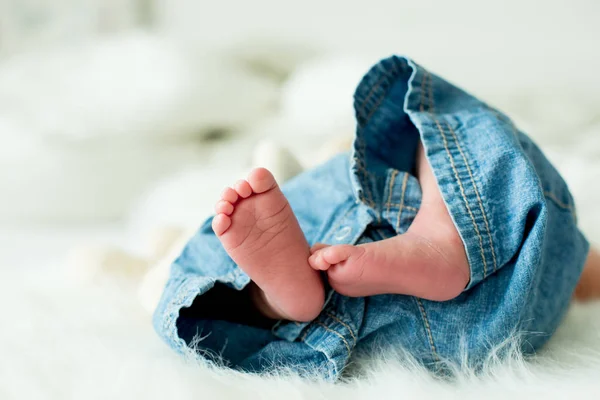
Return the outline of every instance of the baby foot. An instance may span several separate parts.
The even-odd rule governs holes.
[[[381,294],[405,294],[436,301],[445,301],[456,297],[464,290],[469,280],[469,270],[466,258],[461,254],[463,244],[459,241],[453,242],[457,247],[438,247],[438,243],[433,243],[427,239],[411,233],[407,233],[385,240],[356,246],[352,245],[338,245],[332,246],[318,245],[312,248],[313,253],[308,261],[313,269],[327,272],[329,283],[338,293],[353,297],[362,297]]]
[[[348,245],[339,245],[333,246],[317,245],[313,248],[309,263],[316,270],[327,271],[330,285],[341,294],[357,297],[389,293],[411,295],[431,300],[440,301],[449,300],[459,295],[466,287],[470,278],[469,266],[463,243],[445,205],[431,169],[420,146],[417,156],[418,164],[418,175],[423,194],[420,210],[406,233],[381,241],[356,246]]]
[[[213,230],[230,256],[250,277],[257,287],[253,296],[257,306],[267,317],[300,321],[312,321],[321,311],[324,301],[324,289],[320,274],[309,266],[310,249],[297,220],[287,200],[281,191],[272,174],[263,167],[252,170],[247,180],[240,180],[231,188],[225,189],[215,207],[216,214],[212,223]]]

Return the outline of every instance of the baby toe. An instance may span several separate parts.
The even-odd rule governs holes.
[[[223,235],[231,225],[231,218],[228,216],[224,214],[218,214],[213,218],[212,223],[212,228],[216,235],[219,236]]]
[[[313,269],[318,270],[324,271],[330,268],[331,266],[323,257],[323,256],[322,252],[316,252],[309,257],[309,264]]]
[[[330,245],[322,243],[317,243],[313,245],[310,250],[311,254],[312,254],[322,249],[329,247]]]
[[[325,248],[322,252],[323,257],[328,263],[333,264],[337,264],[343,262],[347,260],[351,257],[359,257],[365,251],[361,247],[350,245],[336,245]]]
[[[240,180],[235,183],[234,188],[237,193],[240,197],[245,198],[249,197],[252,193],[252,189],[250,185],[247,181],[243,180]]]
[[[216,214],[220,214],[231,215],[232,214],[234,210],[234,206],[229,202],[224,200],[221,200],[216,203],[215,208],[215,212]]]
[[[222,200],[226,201],[232,204],[236,203],[239,197],[237,193],[233,188],[228,187],[226,188],[225,188],[221,194],[221,196]]]
[[[254,193],[263,193],[277,186],[277,184],[275,179],[271,172],[264,168],[256,168],[251,171],[248,177],[248,181]]]

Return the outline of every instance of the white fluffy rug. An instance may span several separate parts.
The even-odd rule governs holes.
[[[42,269],[32,265],[20,273],[4,274],[0,287],[3,321],[0,339],[0,398],[4,400],[15,399],[172,399],[197,398],[206,399],[321,399],[410,398],[427,399],[450,398],[523,398],[535,395],[541,398],[563,398],[596,399],[600,391],[600,305],[574,306],[564,324],[545,352],[530,364],[517,359],[501,365],[492,365],[481,378],[464,372],[454,384],[438,381],[420,369],[408,366],[392,358],[364,362],[360,378],[337,384],[303,381],[293,377],[272,377],[264,378],[211,368],[196,362],[180,359],[157,338],[128,284],[103,283],[83,285],[70,281],[60,274],[51,273],[54,264],[48,260]],[[40,246],[44,240],[39,234],[39,240],[30,242],[31,246]]]

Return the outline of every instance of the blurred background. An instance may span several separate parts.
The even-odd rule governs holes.
[[[256,145],[266,140],[289,149],[306,166],[313,162],[312,150],[333,138],[353,134],[352,93],[362,75],[377,59],[396,53],[408,55],[431,70],[504,110],[545,147],[570,182],[581,206],[594,202],[584,190],[592,176],[598,177],[600,118],[600,25],[600,1],[572,0],[482,2],[477,0],[437,1],[373,0],[369,1],[307,0],[301,2],[220,0],[0,0],[0,252],[19,259],[39,245],[55,252],[62,237],[69,246],[76,241],[107,236],[121,243],[163,225],[194,227],[208,214],[216,192],[256,160]],[[592,233],[597,224],[583,220],[584,229]]]
[[[580,226],[592,243],[600,243],[600,37],[600,2],[596,0],[420,0],[305,0],[296,2],[271,0],[0,0],[0,307],[4,322],[0,334],[0,398],[159,398],[188,393],[206,397],[208,389],[243,381],[220,375],[215,384],[191,364],[185,366],[152,331],[150,317],[165,284],[171,260],[178,255],[185,240],[211,212],[218,193],[256,164],[272,167],[282,180],[322,160],[354,134],[352,94],[363,74],[380,59],[395,53],[405,55],[505,112],[542,147],[566,179],[576,199]],[[543,387],[582,390],[579,378],[587,376],[597,386],[597,366],[581,361],[598,352],[597,311],[576,309],[549,358],[551,377]],[[559,359],[574,359],[571,369],[593,366],[570,385],[556,379],[555,363]],[[517,368],[515,374],[489,375],[495,382],[478,387],[514,390],[524,370]],[[261,390],[242,389],[244,394],[283,390],[269,380]],[[474,380],[463,380],[472,395]],[[397,382],[416,382],[412,375]]]

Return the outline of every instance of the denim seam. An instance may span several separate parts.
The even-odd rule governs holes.
[[[382,75],[373,86],[369,92],[365,99],[357,109],[359,116],[363,117],[365,122],[364,122],[363,126],[366,126],[372,116],[386,96],[385,93],[374,103],[376,104],[369,112],[365,118],[364,112],[367,110],[368,105],[366,104],[387,79],[392,78],[391,81],[398,73],[397,66],[395,62],[391,70],[392,71],[384,72]]]
[[[475,232],[478,238],[481,256],[483,263],[483,277],[486,278],[487,276],[487,262],[483,245],[483,240],[473,213],[469,204],[464,187],[460,178],[455,164],[454,159],[449,149],[447,139],[443,131],[443,129],[435,117],[432,117],[442,137],[445,148],[455,177],[459,186],[460,192],[464,203],[468,213],[471,219]]]
[[[553,193],[548,191],[544,191],[543,193],[546,198],[550,200],[556,205],[560,208],[566,211],[569,211],[576,222],[577,222],[577,214],[575,208],[572,206],[564,203],[559,200]]]
[[[304,342],[308,334],[309,330],[307,328],[304,333],[298,338],[298,341]]]
[[[483,240],[473,213],[469,205],[468,199],[467,199],[464,187],[460,178],[451,152],[449,148],[447,139],[443,129],[433,113],[431,113],[431,117],[435,123],[442,138],[445,149],[460,190],[461,196],[471,219],[476,234],[479,240],[480,250],[484,270],[483,273],[483,277],[487,278],[487,262],[483,245]],[[433,110],[433,97],[430,97],[430,110]],[[429,85],[431,89],[431,83],[432,79],[430,78]]]
[[[347,350],[348,357],[350,357],[351,353],[351,348],[348,342],[344,336],[338,332],[328,327],[323,322],[319,321],[315,321],[316,323],[322,327],[327,331],[336,335],[342,339]]]
[[[417,297],[413,297],[418,305],[419,311],[423,319],[423,321],[426,332],[430,346],[430,349],[435,360],[439,362],[440,361],[434,341],[429,321],[423,304],[421,300]]]
[[[390,183],[388,189],[389,191],[388,196],[388,200],[386,204],[386,211],[388,216],[389,216],[390,212],[393,190],[394,183],[399,171],[395,169],[394,169],[392,173],[392,175],[390,179]]]
[[[357,339],[353,331],[350,326],[337,317],[332,313],[328,311],[327,310],[326,314],[340,324],[346,328],[349,332],[353,340],[354,344],[355,346],[357,342]]]
[[[397,221],[396,226],[396,232],[400,231],[401,217],[403,212],[405,195],[406,190],[407,186],[408,177],[408,173],[405,173],[405,175],[402,184],[402,190],[401,194],[400,207],[398,213]]]
[[[178,335],[177,321],[182,308],[189,307],[197,296],[197,293],[189,295],[195,291],[187,290],[179,290],[181,294],[175,297],[169,304],[170,311],[163,322],[163,329],[167,332],[171,339],[175,344],[179,344],[181,352],[184,348],[188,348],[188,344]],[[190,286],[187,280],[183,280],[180,285],[180,289],[181,289],[181,286]],[[213,287],[216,280],[212,280]],[[172,327],[175,329],[168,329]]]
[[[355,161],[358,171],[362,173],[363,177],[366,181],[365,186],[361,192],[361,200],[369,205],[374,211],[377,208],[373,199],[372,193],[370,191],[369,185],[371,176],[367,169],[366,162],[355,157]],[[386,73],[384,73],[373,86],[359,107],[357,107],[357,112],[358,116],[363,118],[365,122],[360,129],[364,129],[368,123],[374,111],[370,112],[366,118],[364,115],[367,105],[367,103],[383,83],[390,76]],[[363,138],[356,138],[362,158],[366,160],[366,144]],[[378,100],[374,109],[375,111],[382,100]],[[368,200],[363,196],[365,191],[367,192]],[[361,165],[363,161],[365,165]],[[378,219],[380,219],[379,215]]]
[[[336,362],[332,359],[328,353],[322,350],[316,348],[312,345],[305,341],[306,337],[308,334],[309,330],[307,329],[306,331],[298,340],[302,342],[314,350],[315,350],[319,352],[324,355],[328,362],[332,365],[334,372],[335,376],[339,375],[338,374],[338,368]]]
[[[544,191],[544,196],[548,197],[551,200],[558,206],[563,209],[570,211],[573,211],[573,207],[571,205],[567,204],[564,203],[557,198],[552,192],[548,191]]]
[[[376,208],[373,195],[372,194],[369,187],[370,181],[371,176],[367,169],[366,162],[359,158],[355,157],[355,161],[358,171],[362,173],[363,177],[367,182],[363,182],[365,186],[361,192],[361,200],[370,206],[375,210]],[[360,148],[360,154],[362,158],[366,158],[366,146],[365,142],[362,138],[358,139],[357,137],[357,141]],[[365,191],[367,192],[368,200],[364,196]]]
[[[497,270],[497,263],[495,251],[495,247],[491,235],[490,228],[487,216],[477,186],[467,159],[458,140],[457,136],[454,130],[446,120],[446,124],[453,137],[457,147],[462,157],[466,167],[477,198],[480,210],[481,211],[486,228],[487,234],[490,244],[491,251],[494,265],[493,269],[495,273]]]
[[[389,77],[387,73],[384,73],[376,82],[372,87],[371,89],[363,101],[360,106],[357,107],[357,113],[358,113],[360,117],[364,118],[365,121],[369,121],[365,117],[364,112],[366,108],[367,103],[379,88],[385,79]],[[365,123],[366,126],[366,122]]]
[[[380,96],[380,97],[371,110],[367,116],[365,120],[365,126],[367,125],[374,114],[379,108],[381,104],[386,98],[386,93],[385,93]],[[394,79],[393,76],[390,78]]]
[[[421,112],[424,112],[424,97],[425,89],[427,86],[427,77],[430,75],[425,71],[421,82],[420,93],[420,107],[419,107]]]
[[[361,129],[364,129],[369,123],[371,118],[385,99],[387,93],[383,93],[379,98],[366,116],[364,114],[368,106],[367,102],[368,102],[386,80],[392,81],[398,73],[397,64],[393,63],[391,71],[385,72],[383,74],[372,87],[365,99],[357,109],[358,116],[364,118],[364,122]],[[355,160],[358,170],[363,173],[365,179],[370,181],[371,174],[368,171],[366,163],[366,144],[362,137],[359,141],[362,155],[365,159],[363,167],[355,157]],[[369,182],[367,182],[365,189],[369,198],[368,203],[377,214],[378,221],[381,222],[381,212],[376,205],[372,194],[369,187]],[[362,197],[363,202],[366,202],[363,195]]]
[[[433,94],[433,90],[432,77],[429,73],[429,72],[425,70],[425,74],[429,76],[428,87],[428,97],[429,111],[433,113],[435,112],[434,101]]]
[[[382,210],[383,205],[380,206],[382,207],[377,207],[377,224],[380,225],[382,220],[383,208]],[[376,187],[377,187],[377,183],[382,180],[385,182],[386,176],[383,180],[382,178],[383,177],[379,177],[376,175],[371,175],[372,179],[374,179]],[[381,205],[383,201],[381,198],[379,202]]]
[[[418,208],[406,205],[404,205],[404,210],[415,212],[415,213],[419,211],[419,209]],[[395,207],[399,207],[402,205],[399,203],[391,203],[390,206]]]

